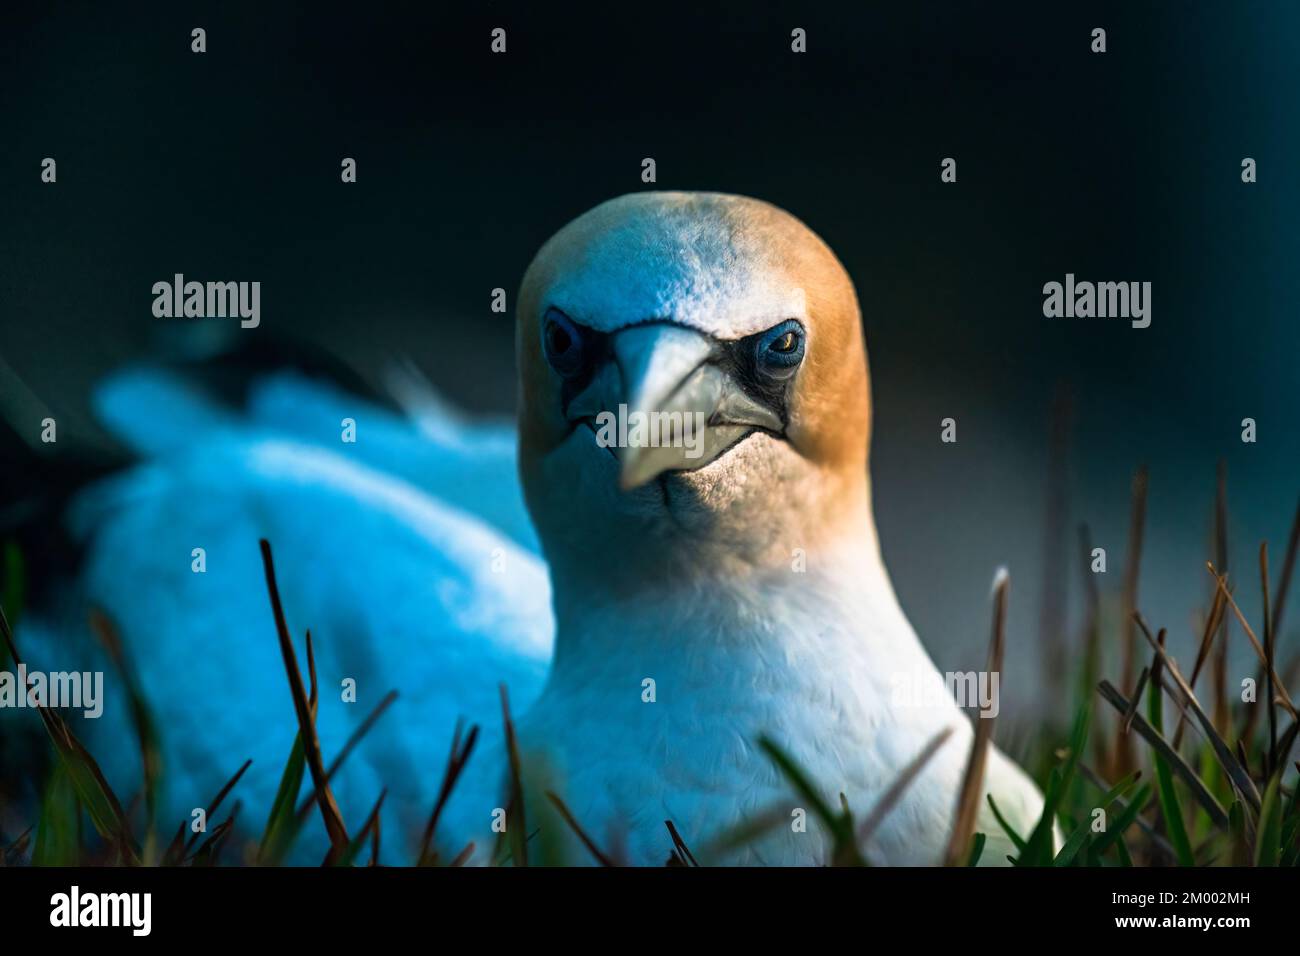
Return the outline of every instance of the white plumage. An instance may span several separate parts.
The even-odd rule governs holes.
[[[438,830],[446,850],[491,846],[493,811],[504,806],[498,684],[507,683],[530,764],[597,839],[624,846],[633,862],[663,864],[671,849],[667,819],[697,848],[756,814],[802,806],[755,742],[767,733],[797,759],[834,805],[842,792],[860,819],[939,729],[955,730],[877,832],[867,854],[879,864],[935,864],[944,850],[973,731],[954,701],[902,707],[894,697],[896,681],[942,682],[898,605],[879,554],[865,469],[870,410],[856,301],[846,275],[822,243],[791,216],[752,200],[703,194],[639,194],[599,206],[548,242],[526,277],[519,304],[521,475],[538,536],[524,514],[513,441],[500,426],[471,425],[438,408],[405,420],[323,385],[287,374],[263,380],[242,413],[221,410],[164,373],[132,370],[100,390],[102,416],[148,459],[139,468],[85,493],[72,518],[90,546],[76,598],[104,607],[118,623],[164,734],[169,810],[178,820],[206,801],[246,756],[255,761],[238,789],[255,832],[271,803],[296,727],[261,573],[257,538],[272,541],[290,628],[312,630],[323,688],[318,723],[328,756],[390,688],[402,695],[340,774],[335,793],[354,827],[386,785],[388,862],[408,861],[435,797],[457,716],[481,724],[486,732]],[[599,448],[581,402],[610,409],[619,400],[651,408],[711,409],[710,427],[727,438],[703,460],[645,464],[647,451]],[[787,824],[722,860],[743,863],[825,863],[829,848],[814,822],[803,832]],[[1019,768],[994,750],[985,783],[1009,821],[1026,834],[1041,811],[1041,796]],[[137,790],[139,769],[118,697],[90,739],[121,793]],[[795,372],[752,366],[750,339],[793,320],[807,352]],[[20,635],[31,659],[63,659],[71,623],[54,616],[28,622]],[[576,374],[545,340],[555,309],[591,351]],[[1011,850],[996,824],[981,817],[991,863]],[[355,678],[359,702],[345,705],[334,689]],[[341,419],[357,421],[356,444],[339,442]],[[206,549],[207,573],[190,571],[194,547]]]

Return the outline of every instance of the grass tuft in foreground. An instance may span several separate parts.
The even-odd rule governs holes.
[[[1239,608],[1226,565],[1226,504],[1222,472],[1216,502],[1215,561],[1206,563],[1212,586],[1192,668],[1186,673],[1166,649],[1166,630],[1153,633],[1139,611],[1138,576],[1147,487],[1144,470],[1135,479],[1129,554],[1121,599],[1124,614],[1113,640],[1107,640],[1096,579],[1086,572],[1092,545],[1085,526],[1079,530],[1087,605],[1073,682],[1079,693],[1069,733],[1048,726],[1027,754],[1046,797],[1042,815],[1029,833],[1015,832],[981,784],[995,727],[992,720],[978,720],[962,786],[954,806],[951,838],[941,863],[970,866],[982,861],[988,835],[975,829],[985,804],[1014,848],[1016,866],[1300,865],[1300,793],[1292,754],[1300,724],[1288,687],[1300,673],[1300,654],[1278,670],[1278,643],[1300,545],[1300,506],[1296,512],[1277,584],[1271,587],[1267,545],[1258,549],[1262,612],[1257,631]],[[141,791],[125,807],[108,784],[96,760],[57,711],[36,707],[52,753],[29,824],[11,838],[0,832],[0,865],[83,864],[209,866],[232,861],[274,866],[287,860],[316,811],[330,846],[323,865],[378,865],[384,790],[355,834],[350,834],[330,787],[331,780],[397,696],[391,691],[348,739],[327,768],[316,727],[317,679],[310,631],[305,638],[308,678],[305,683],[280,602],[270,544],[261,542],[266,584],[299,728],[258,840],[240,823],[239,801],[218,825],[197,834],[182,820],[165,846],[159,832],[157,793],[163,773],[157,726],[115,627],[104,614],[94,613],[89,624],[122,682],[142,759]],[[868,866],[874,835],[934,755],[951,740],[947,730],[926,743],[861,820],[855,821],[844,793],[834,807],[816,782],[771,738],[759,739],[760,748],[827,836],[830,866]],[[505,800],[507,827],[489,857],[495,865],[527,866],[540,826],[530,832],[525,817],[526,782],[504,686],[500,696],[510,776]],[[439,850],[441,816],[477,744],[479,728],[458,725],[414,865],[464,865],[477,851],[472,841],[448,857]],[[693,866],[721,859],[789,824],[788,806],[762,812],[695,853],[672,820],[664,821],[672,846],[667,866]],[[1233,700],[1227,689],[1227,645],[1232,621],[1241,628],[1256,656],[1260,700]],[[22,556],[5,546],[0,661],[22,662],[3,608],[23,607]],[[557,816],[545,824],[567,827],[597,864],[616,867],[626,859],[620,849],[601,849],[558,793],[543,792]],[[1001,575],[995,587],[988,670],[1002,670],[1008,581]],[[210,820],[234,793],[249,764],[246,760],[205,807]],[[1099,677],[1110,650],[1121,660],[1117,682]],[[0,790],[0,819],[13,819],[20,809]],[[560,859],[545,846],[539,863],[586,862]],[[1206,704],[1195,689],[1206,674],[1211,683]],[[1059,847],[1053,833],[1057,826],[1066,837]],[[234,860],[228,848],[241,840]]]

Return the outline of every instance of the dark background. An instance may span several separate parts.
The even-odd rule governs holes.
[[[659,188],[720,190],[762,197],[800,216],[834,248],[857,283],[868,340],[875,406],[873,474],[881,540],[903,604],[942,669],[980,667],[987,638],[987,589],[997,564],[1009,565],[1013,582],[1006,708],[1019,711],[1050,698],[1049,684],[1033,679],[1061,586],[1070,623],[1079,621],[1079,520],[1110,556],[1103,586],[1112,613],[1125,555],[1131,473],[1144,462],[1152,475],[1140,606],[1187,657],[1194,612],[1208,603],[1207,546],[1217,461],[1227,463],[1231,564],[1247,614],[1258,606],[1255,548],[1268,538],[1278,567],[1300,485],[1296,250],[1300,247],[1300,3],[872,4],[626,4],[594,9],[525,4],[219,4],[6,4],[0,50],[0,397],[5,418],[20,432],[48,410],[60,420],[60,450],[106,446],[88,411],[91,385],[108,369],[220,333],[317,344],[369,379],[395,357],[410,357],[454,400],[472,409],[509,414],[515,403],[511,319],[488,310],[494,286],[514,294],[529,259],[549,233],[600,200],[640,188],[641,158],[656,158]],[[262,327],[153,319],[151,285],[180,271],[197,279],[262,281]],[[1043,318],[1041,286],[1070,272],[1082,279],[1152,281],[1153,325],[1144,331],[1119,320]],[[1064,409],[1062,509],[1048,505],[1052,408]],[[939,444],[939,419],[958,419],[958,444]],[[339,183],[343,156],[358,159],[359,183]],[[508,54],[490,54],[489,31],[507,29]],[[939,161],[957,158],[958,184],[940,183]],[[790,53],[790,30],[808,30],[808,54]],[[40,183],[40,160],[58,160],[58,184]],[[1258,160],[1259,183],[1240,182],[1242,157]],[[190,29],[207,29],[208,53],[190,53]],[[1241,419],[1257,419],[1259,443],[1240,442]],[[1088,50],[1095,26],[1109,33],[1104,56]]]

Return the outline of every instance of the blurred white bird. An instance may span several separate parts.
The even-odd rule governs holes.
[[[761,201],[717,194],[641,193],[610,201],[581,216],[545,244],[525,276],[518,303],[519,474],[536,535],[523,512],[514,443],[502,426],[471,424],[427,402],[405,418],[290,373],[263,379],[242,412],[227,411],[169,374],[136,369],[111,380],[99,393],[101,415],[145,457],[145,463],[84,493],[71,518],[89,547],[76,599],[103,607],[118,624],[163,735],[170,812],[187,819],[248,756],[254,763],[238,788],[251,818],[270,808],[296,727],[259,562],[258,538],[272,541],[288,621],[297,636],[311,628],[323,687],[317,725],[329,756],[390,688],[402,695],[341,771],[334,788],[346,818],[357,822],[388,786],[385,836],[389,862],[409,861],[436,796],[454,724],[461,715],[486,730],[437,831],[452,853],[471,838],[486,848],[504,791],[498,684],[508,685],[524,752],[589,833],[622,846],[631,862],[661,865],[673,850],[666,819],[696,848],[773,809],[795,822],[803,804],[755,742],[765,733],[783,747],[836,805],[842,792],[859,820],[940,730],[953,731],[875,832],[866,853],[877,864],[937,864],[947,843],[973,732],[899,607],[879,552],[868,481],[869,385],[858,305],[850,279],[827,246],[798,220]],[[597,439],[603,414],[677,414],[705,425],[694,446],[606,448]],[[786,824],[718,859],[739,863],[825,863],[830,847],[819,827]],[[994,748],[984,782],[1011,825],[1027,835],[1042,812],[1042,797],[1023,772]],[[120,791],[138,790],[139,767],[120,694],[93,733],[92,744]],[[50,669],[62,662],[61,639],[79,623],[72,612],[27,619],[19,638]],[[1012,848],[995,822],[982,815],[986,862],[1001,863]],[[344,703],[335,689],[355,679],[357,703]],[[356,443],[339,440],[343,419],[355,421]],[[194,573],[194,549],[202,547],[207,570]],[[917,692],[899,702],[900,681]]]

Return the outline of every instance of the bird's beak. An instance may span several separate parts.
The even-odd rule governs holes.
[[[587,389],[570,403],[569,418],[596,418],[597,440],[612,445],[620,464],[620,487],[626,491],[642,485],[669,470],[693,470],[708,464],[751,431],[758,429],[780,432],[784,425],[776,412],[747,395],[736,380],[717,361],[721,353],[718,343],[701,333],[675,325],[654,322],[621,330],[610,339],[614,359],[598,372]]]

